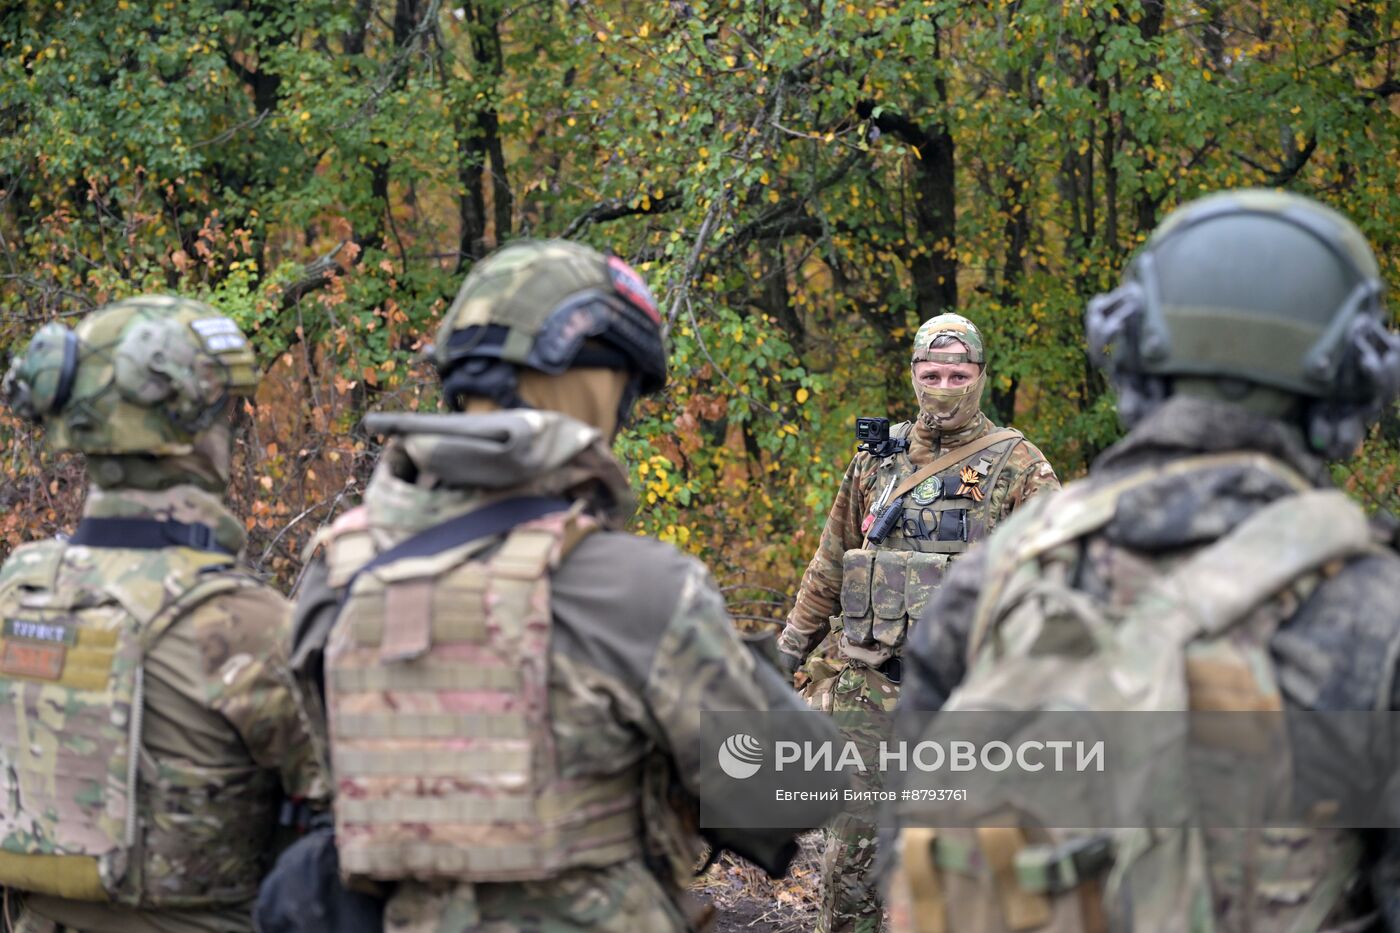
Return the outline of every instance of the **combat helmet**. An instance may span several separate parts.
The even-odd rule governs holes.
[[[659,391],[666,383],[666,357],[662,321],[655,302],[641,277],[618,257],[604,255],[584,245],[564,240],[517,240],[484,259],[472,269],[447,312],[428,353],[442,379],[444,400],[451,410],[461,410],[464,397],[486,398],[505,408],[527,407],[518,395],[518,366],[554,376],[578,367],[609,368],[630,374],[618,411],[621,424],[638,396]]]
[[[1130,426],[1172,393],[1177,381],[1205,382],[1243,393],[1258,387],[1296,399],[1301,422],[1313,447],[1329,456],[1341,456],[1356,447],[1367,425],[1400,387],[1400,339],[1386,330],[1382,283],[1375,258],[1361,231],[1341,214],[1310,199],[1279,191],[1239,190],[1212,195],[1180,207],[1161,224],[1126,270],[1122,287],[1089,301],[1085,326],[1091,357],[1107,371],[1119,394],[1119,413]]]
[[[245,336],[233,321],[202,302],[174,296],[145,296],[122,300],[95,310],[72,329],[57,320],[42,327],[12,364],[4,380],[4,395],[14,412],[43,426],[53,448],[101,456],[140,455],[161,457],[190,454],[199,436],[213,425],[235,396],[252,394],[258,380],[254,354]]]

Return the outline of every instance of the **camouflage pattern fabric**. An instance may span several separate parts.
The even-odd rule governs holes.
[[[585,245],[557,239],[515,242],[473,267],[443,318],[433,356],[440,369],[448,358],[448,335],[471,326],[499,325],[523,336],[503,350],[503,359],[522,364],[528,360],[533,337],[540,332],[548,316],[568,298],[589,290],[612,292],[613,282],[606,257]]]
[[[705,792],[701,765],[715,753],[706,733],[706,711],[800,710],[804,707],[774,670],[758,666],[736,633],[717,588],[704,566],[664,544],[613,530],[619,517],[614,496],[606,493],[622,472],[595,430],[557,413],[508,411],[494,414],[394,421],[394,436],[367,491],[363,524],[347,521],[314,562],[298,602],[298,631],[310,635],[325,628],[323,618],[335,605],[325,595],[345,583],[356,561],[342,558],[346,544],[361,562],[423,528],[494,498],[523,494],[592,496],[605,529],[583,539],[549,578],[553,620],[548,656],[549,729],[561,778],[581,783],[640,771],[645,856],[564,871],[546,880],[513,882],[400,882],[386,908],[386,930],[484,930],[684,930],[690,927],[683,891],[704,848],[696,827],[696,803]],[[756,859],[791,842],[792,830],[752,830],[732,843]],[[836,734],[824,717],[811,717],[811,741],[822,741]],[[427,490],[409,480],[433,463],[439,485]],[[298,646],[298,657],[314,660],[315,652]],[[786,862],[764,866],[781,873]]]
[[[285,655],[290,619],[286,602],[250,577],[220,570],[234,584],[179,615],[146,655],[142,753],[139,772],[137,821],[140,861],[131,868],[141,885],[141,900],[162,900],[168,907],[127,907],[32,895],[25,898],[20,928],[40,930],[52,923],[93,933],[207,933],[211,930],[243,933],[252,929],[250,907],[257,880],[272,861],[270,834],[278,816],[278,795],[323,806],[330,792],[318,745],[291,683]],[[244,541],[237,523],[214,496],[193,487],[178,487],[159,493],[92,490],[85,509],[86,516],[171,518],[210,525],[221,545],[236,552]],[[166,551],[109,551],[125,557],[118,577],[131,592],[142,579],[140,570]],[[158,593],[164,582],[153,576],[150,583]],[[0,573],[8,574],[21,549]]]
[[[1296,581],[1295,588],[1259,611],[1283,615],[1270,623],[1263,683],[1288,710],[1400,710],[1400,635],[1395,628],[1393,607],[1400,598],[1400,556],[1379,551]],[[1108,524],[1085,540],[1083,566],[1075,581],[1091,598],[1112,605],[1133,597],[1119,584],[1125,550],[1134,554],[1139,569],[1171,565],[1295,490],[1276,473],[1231,460],[1183,478],[1161,477],[1123,497]],[[1236,405],[1188,396],[1169,398],[1094,464],[1089,482],[1100,486],[1161,469],[1188,456],[1229,452],[1254,453],[1283,464],[1319,487],[1328,483],[1326,466],[1309,451],[1298,429]],[[1306,833],[1276,831],[1256,832],[1211,829],[1207,839],[1215,930],[1281,930],[1324,871],[1339,864],[1342,839],[1314,840]],[[896,718],[942,708],[966,675],[969,632],[999,552],[1014,542],[1000,534],[984,549],[956,567],[925,613],[940,624],[918,626],[906,651],[904,695]],[[1400,929],[1400,835],[1387,831],[1375,834],[1352,884],[1324,925],[1328,929],[1371,928],[1354,919],[1373,904],[1380,914],[1379,928]],[[1346,755],[1367,755],[1341,737],[1314,739],[1347,771]],[[1251,863],[1268,869],[1246,877],[1237,868]],[[1210,701],[1193,690],[1192,705]],[[1375,766],[1357,761],[1355,773]],[[1312,529],[1300,523],[1297,534],[1312,534]],[[1390,792],[1400,793],[1399,776]]]
[[[930,318],[922,324],[916,333],[913,343],[912,362],[934,359],[935,352],[930,346],[935,339],[941,336],[947,336],[955,338],[967,347],[966,356],[968,362],[984,364],[986,360],[984,345],[979,329],[968,319],[955,313],[947,313]]]
[[[779,641],[779,649],[791,657],[806,658],[828,634],[844,636],[843,651],[852,641],[877,650],[873,657],[900,656],[910,619],[917,619],[941,582],[946,565],[958,558],[965,548],[986,536],[1019,505],[1039,492],[1060,488],[1056,475],[1037,447],[1023,439],[996,445],[943,472],[936,481],[922,484],[905,497],[904,514],[889,537],[878,548],[864,549],[864,523],[883,489],[950,451],[999,429],[979,410],[966,427],[952,433],[935,432],[923,419],[891,429],[909,436],[909,452],[882,460],[863,452],[856,455],[847,470]],[[858,817],[844,817],[829,837],[823,876],[822,928],[830,931],[877,928],[881,912],[872,868],[875,856],[875,825]],[[865,666],[837,655],[833,662],[814,660],[807,700],[815,707],[835,712],[865,708],[872,702],[892,710],[900,686]],[[938,528],[953,520],[964,523],[956,541],[939,540]],[[866,560],[867,574],[846,572]],[[842,632],[833,632],[833,621],[841,623]]]
[[[433,886],[418,885],[392,899],[385,916],[385,933],[457,933],[468,930],[492,933],[570,933],[593,931],[600,933],[630,933],[687,929],[685,919],[656,878],[638,859],[596,869],[570,871],[548,881],[501,884]]]
[[[206,304],[189,299],[167,296],[146,296],[119,301],[88,315],[72,330],[55,321],[38,330],[25,352],[15,359],[4,382],[5,395],[17,413],[45,424],[48,443],[56,450],[78,450],[89,454],[163,456],[191,454],[194,441],[226,407],[230,396],[250,394],[257,384],[256,361],[250,344],[233,321]],[[76,367],[64,377],[68,361]]]
[[[831,630],[830,618],[838,613],[845,553],[862,547],[864,540],[862,524],[888,480],[881,477],[882,462],[865,452],[856,454],[848,467],[820,537],[816,553],[804,573],[795,604],[778,641],[781,651],[805,659]],[[983,493],[985,503],[971,503],[987,515],[986,527],[968,535],[969,542],[991,532],[1017,506],[1039,492],[1059,489],[1058,478],[1040,450],[1025,440],[1012,451],[994,485]],[[911,427],[908,461],[916,468],[999,428],[980,412],[966,428],[952,434],[937,434],[919,421]],[[941,486],[950,493],[957,493],[960,470],[949,470]],[[911,520],[923,517],[913,494],[907,502]],[[904,538],[903,522],[897,524],[894,539]]]
[[[882,915],[876,870],[877,838],[875,803],[849,807],[828,824],[821,871],[823,882],[817,930],[823,933],[879,933]],[[820,692],[819,707],[833,714],[842,727],[843,739],[855,742],[864,761],[877,761],[880,740],[889,733],[881,726],[896,707],[899,685],[878,671],[866,667],[848,666],[831,679],[831,689]],[[857,790],[881,790],[877,771],[858,777]]]

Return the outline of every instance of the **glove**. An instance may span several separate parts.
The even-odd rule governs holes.
[[[777,653],[777,657],[779,665],[791,678],[805,662],[805,658],[779,649]]]

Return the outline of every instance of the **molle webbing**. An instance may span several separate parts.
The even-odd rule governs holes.
[[[196,905],[249,898],[256,890],[257,874],[228,879],[219,896],[147,883],[145,868],[133,861],[138,833],[165,854],[179,851],[179,840],[164,840],[166,814],[138,781],[136,763],[142,738],[144,656],[170,627],[201,601],[242,584],[227,574],[202,575],[227,564],[228,556],[186,548],[88,548],[47,541],[18,551],[0,571],[0,613],[5,619],[0,645],[0,743],[11,777],[0,790],[0,884],[77,900],[108,901],[143,907],[175,903]],[[219,787],[191,788],[217,799]],[[255,866],[252,856],[237,863]]]
[[[1258,453],[1227,452],[1187,457],[1095,487],[1074,485],[1053,498],[1054,507],[1047,509],[1019,535],[1017,541],[999,552],[999,559],[988,568],[987,583],[978,602],[968,642],[966,656],[970,662],[978,653],[995,620],[995,613],[1017,569],[1062,546],[1101,529],[1111,521],[1122,498],[1134,490],[1163,479],[1179,477],[1184,481],[1191,473],[1232,466],[1249,467],[1273,474],[1300,493],[1312,488],[1306,479],[1279,461]]]
[[[640,854],[639,777],[634,768],[606,777],[566,780],[560,776],[549,722],[548,657],[552,624],[548,575],[580,526],[592,521],[574,514],[558,512],[514,528],[490,558],[479,557],[492,542],[480,539],[442,554],[383,561],[357,575],[329,643],[327,673],[333,763],[341,791],[335,807],[340,867],[351,876],[387,880],[515,881],[548,878],[570,867],[611,864]],[[394,589],[412,588],[415,598],[395,603]]]

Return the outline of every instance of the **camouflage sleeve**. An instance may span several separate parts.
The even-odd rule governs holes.
[[[314,803],[328,800],[330,790],[322,745],[316,736],[290,675],[287,653],[291,627],[288,603],[269,588],[247,587],[212,598],[194,609],[188,619],[203,650],[209,705],[219,713],[239,735],[253,760],[260,766],[278,772],[285,795]]]
[[[830,631],[830,617],[835,614],[841,586],[843,556],[848,550],[860,548],[864,540],[861,524],[867,505],[863,477],[868,455],[856,455],[848,467],[821,534],[817,550],[804,573],[794,605],[778,641],[779,649],[790,657],[805,658]]]
[[[1009,477],[1006,487],[1005,498],[997,512],[998,519],[1004,519],[1027,500],[1042,492],[1059,490],[1061,484],[1053,468],[1040,450],[1032,443],[1025,441],[1013,452],[1004,469],[1004,475]]]
[[[307,565],[294,596],[295,600],[289,667],[302,704],[323,748],[329,747],[328,728],[325,711],[324,676],[324,652],[340,606],[338,592],[329,584],[327,563],[318,555]]]
[[[704,567],[694,562],[671,618],[658,643],[645,688],[645,697],[655,727],[657,744],[672,756],[681,783],[713,813],[721,814],[715,825],[725,825],[722,814],[735,805],[731,785],[710,789],[703,783],[714,775],[713,758],[724,736],[712,713],[796,713],[784,718],[784,733],[799,741],[822,742],[838,737],[828,717],[810,712],[773,667],[758,663],[737,634],[717,587]],[[766,858],[766,854],[785,852],[788,859],[795,850],[795,836],[807,826],[788,829],[753,828],[727,831],[724,843],[772,871],[776,861],[780,875],[786,859]]]
[[[1294,615],[1282,624],[1269,643],[1283,693],[1290,706],[1322,711],[1377,709],[1400,710],[1400,629],[1395,622],[1395,605],[1400,604],[1400,559],[1391,553],[1381,553],[1355,560],[1319,584]],[[1345,783],[1354,774],[1383,774],[1384,786],[1369,789],[1371,799],[1388,802],[1390,809],[1378,816],[1394,827],[1400,819],[1400,765],[1394,740],[1356,746],[1344,735],[1320,737],[1302,747],[1319,749],[1318,775]],[[1367,868],[1371,889],[1387,930],[1400,931],[1400,829],[1377,830],[1372,835]],[[1323,729],[1331,720],[1324,718],[1310,721]]]

